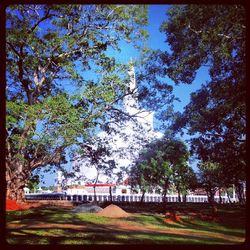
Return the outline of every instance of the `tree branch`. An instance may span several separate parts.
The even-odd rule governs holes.
[[[29,32],[28,31],[29,34],[33,32],[38,25],[42,22],[51,17],[53,17],[53,15],[49,15],[50,9],[48,9],[44,17],[43,17],[38,21],[36,21],[38,22],[34,24],[33,27],[32,26]]]
[[[189,29],[198,35],[203,32],[201,31],[203,30],[196,31],[198,30],[194,30],[193,27],[192,29],[190,24],[189,22],[188,27]]]
[[[9,42],[8,41],[6,42],[15,53],[16,54],[17,54],[19,58],[20,56],[20,55],[13,45]]]
[[[111,14],[113,14],[113,12],[117,9],[123,7],[121,5],[117,5],[107,16],[107,20],[108,18]]]
[[[245,38],[243,37],[238,37],[234,38],[230,36],[226,35],[222,33],[218,33],[217,35],[224,38],[229,39],[235,39],[239,40]],[[188,27],[190,30],[198,35],[203,32],[202,30],[198,30],[198,31],[193,29],[190,24],[189,22]],[[210,34],[210,32],[208,31],[205,32],[208,34]]]
[[[203,133],[203,135],[207,136],[211,136],[225,138],[228,136],[226,135],[221,134],[209,133]],[[245,139],[241,139],[235,138],[238,142],[245,142],[246,140]]]
[[[31,91],[29,90],[29,86],[28,86],[29,84],[27,80],[23,78],[24,73],[23,66],[23,60],[24,56],[23,52],[23,48],[21,45],[20,50],[20,54],[19,59],[17,63],[19,72],[18,76],[21,83],[26,93],[29,105],[32,105],[33,104]]]
[[[49,153],[46,155],[39,158],[33,158],[31,162],[30,163],[31,169],[33,170],[38,167],[42,165],[42,166],[50,164],[59,164],[61,159],[61,155],[66,146],[59,146],[52,155],[49,155]]]

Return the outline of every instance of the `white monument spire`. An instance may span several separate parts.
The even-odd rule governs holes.
[[[164,134],[154,131],[153,124],[153,117],[154,113],[139,107],[138,100],[138,95],[136,82],[134,65],[132,59],[130,57],[128,72],[129,79],[127,83],[127,88],[126,95],[123,100],[124,108],[123,106],[125,112],[130,115],[136,115],[131,119],[127,119],[115,125],[117,129],[110,133],[103,131],[97,134],[97,138],[108,147],[111,148],[111,155],[105,157],[115,161],[117,167],[114,171],[113,178],[116,179],[116,173],[123,167],[128,168],[138,156],[140,151],[146,143],[156,138],[161,138]],[[79,179],[82,181],[94,179],[96,177],[97,171],[88,158],[75,161],[72,171],[76,171],[78,163],[80,172],[76,175],[78,178],[67,179],[68,186],[74,183],[78,183]],[[104,183],[108,181],[110,177],[107,176],[102,172],[99,179]],[[63,180],[62,173],[58,173],[57,179],[60,184]]]
[[[130,58],[128,74],[130,78],[130,79],[127,90],[127,94],[124,98],[124,107],[127,112],[131,114],[136,113],[138,108],[137,93],[137,89],[135,75],[135,71],[133,63],[132,58]]]
[[[129,66],[129,70],[128,73],[130,77],[130,86],[129,84],[130,91],[136,90],[136,84],[135,75],[135,71],[132,58],[130,58]]]

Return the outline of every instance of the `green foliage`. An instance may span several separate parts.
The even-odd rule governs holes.
[[[32,192],[33,192],[39,188],[39,186],[40,180],[39,175],[33,175],[29,178],[27,186],[31,191]]]
[[[214,202],[214,196],[216,191],[220,188],[223,183],[221,180],[224,177],[220,167],[219,164],[211,162],[203,162],[198,165],[199,171],[199,180],[201,187],[203,187],[206,191],[208,195],[208,198],[210,202]]]
[[[54,186],[41,186],[41,189],[44,190],[49,191],[47,190],[52,191],[54,190]]]
[[[224,59],[234,60],[234,54],[240,57],[244,56],[245,44],[245,10],[243,6],[237,5],[179,5],[170,8],[168,13],[169,17],[168,21],[164,22],[161,27],[161,31],[167,34],[167,42],[171,45],[172,54],[165,57],[165,62],[169,66],[167,70],[168,75],[177,83],[183,82],[186,83],[190,83],[193,81],[197,71],[202,64],[212,64],[210,72],[223,69],[221,67],[224,63]]]
[[[172,129],[178,133],[185,127],[191,136],[192,152],[203,162],[209,161],[218,163],[225,176],[220,179],[226,186],[235,183],[240,183],[245,180],[246,154],[246,53],[246,15],[244,6],[240,5],[179,5],[169,9],[169,19],[161,25],[161,30],[166,34],[168,42],[172,51],[162,55],[162,60],[166,66],[165,73],[174,80],[176,84],[183,83],[191,84],[195,78],[198,69],[204,66],[208,67],[211,80],[203,84],[201,89],[192,94],[190,103],[186,106],[183,114],[177,113]]]
[[[142,207],[148,208],[149,204],[137,206],[138,211],[130,217],[124,218],[109,218],[101,217],[95,214],[85,213],[77,215],[66,210],[57,208],[51,209],[40,208],[24,211],[7,211],[7,223],[18,223],[20,227],[12,228],[7,228],[6,240],[10,244],[64,244],[132,244],[185,244],[237,244],[243,242],[245,238],[245,208],[236,206],[218,206],[218,212],[220,220],[217,222],[194,219],[190,222],[189,216],[182,216],[182,221],[177,223],[165,223],[163,214],[143,213],[138,213]],[[191,212],[206,214],[208,210],[206,206],[198,204],[187,204],[184,209],[184,213]],[[31,228],[37,223],[53,223],[53,228]],[[182,211],[183,205],[174,207],[179,211]],[[124,227],[120,227],[121,224],[132,229],[124,231]],[[81,227],[92,229],[82,232]],[[28,227],[22,228],[23,224],[28,225]],[[136,227],[136,232],[131,228]],[[168,208],[172,207],[169,204]],[[106,233],[109,229],[109,234]]]
[[[6,63],[7,86],[6,93],[7,101],[6,110],[7,150],[6,159],[8,163],[10,176],[8,184],[21,181],[26,182],[32,170],[42,166],[53,165],[58,166],[66,162],[65,153],[67,148],[90,142],[93,135],[99,127],[109,119],[110,106],[120,105],[120,101],[125,93],[128,68],[120,64],[112,57],[107,56],[107,50],[119,51],[119,41],[131,40],[138,49],[144,46],[144,42],[147,36],[143,26],[147,24],[147,7],[143,5],[10,5],[6,10]],[[93,79],[89,79],[89,69]],[[18,172],[16,166],[20,162]],[[25,173],[22,177],[21,172]]]
[[[186,192],[188,188],[192,188],[192,183],[193,185],[195,179],[195,175],[191,168],[189,167],[187,162],[189,157],[189,153],[185,144],[181,141],[170,139],[161,139],[153,142],[149,144],[145,150],[141,152],[138,160],[131,170],[131,184],[134,186],[139,185],[140,188],[148,191],[152,187],[156,188],[161,187],[163,195],[167,193],[171,183],[174,183],[182,193]]]

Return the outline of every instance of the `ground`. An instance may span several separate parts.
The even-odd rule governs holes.
[[[178,205],[162,208],[154,204],[139,207],[124,204],[122,207],[125,211],[129,212],[131,216],[124,218],[110,218],[104,217],[91,213],[72,213],[70,209],[63,208],[41,207],[20,211],[11,211],[7,212],[7,242],[10,244],[240,244],[244,242],[245,238],[245,207],[233,205],[224,205],[218,206],[218,213],[215,218],[201,216],[209,213],[208,205]],[[168,211],[179,210],[179,216],[177,221],[169,220],[163,210],[164,208]],[[103,203],[103,207],[107,206]]]

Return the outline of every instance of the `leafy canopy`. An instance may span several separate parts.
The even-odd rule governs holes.
[[[227,181],[232,183],[238,180],[244,180],[246,161],[246,70],[246,15],[244,6],[240,5],[179,5],[170,8],[168,13],[169,19],[161,25],[161,29],[166,35],[169,44],[171,48],[171,52],[162,53],[161,58],[165,65],[165,73],[178,84],[182,83],[191,84],[195,78],[198,69],[204,66],[208,67],[211,80],[202,84],[202,88],[191,94],[190,103],[186,106],[183,114],[179,113],[176,114],[176,120],[172,127],[173,131],[180,132],[186,128],[191,138],[192,151],[201,160],[205,162],[210,161],[214,163],[218,163],[223,170],[226,177],[229,171],[232,175]]]
[[[185,144],[181,141],[174,139],[168,139],[164,138],[148,144],[146,149],[141,152],[138,159],[135,164],[131,169],[131,182],[133,186],[139,185],[141,189],[150,190],[148,189],[153,188],[161,187],[163,194],[166,194],[168,189],[171,184],[175,184],[179,189],[183,191],[187,190],[190,186],[191,182],[190,183],[191,178],[194,178],[194,174],[192,170],[188,165],[189,153],[187,148]]]
[[[71,146],[88,143],[93,135],[110,117],[114,106],[120,107],[122,99],[126,93],[126,86],[128,82],[128,66],[121,64],[107,54],[108,50],[120,51],[119,42],[125,40],[134,44],[140,50],[148,34],[143,29],[147,22],[147,7],[143,5],[10,5],[6,10],[6,76],[7,82],[6,95],[7,99],[6,116],[6,139],[7,183],[16,187],[22,187],[18,183],[27,179],[33,169],[48,165],[59,165],[65,162],[65,149]]]

